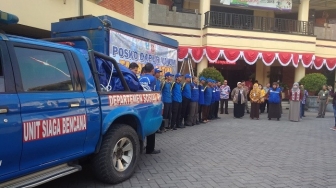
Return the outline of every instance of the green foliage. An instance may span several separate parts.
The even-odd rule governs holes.
[[[320,73],[310,73],[312,74],[307,74],[300,80],[300,84],[303,84],[305,89],[310,92],[312,92],[317,93],[320,89],[321,91],[322,86],[327,83],[327,77]]]
[[[284,90],[288,90],[289,88],[287,84],[283,83],[279,83],[279,87],[283,89]]]
[[[224,77],[222,75],[218,70],[213,67],[209,67],[204,69],[203,70],[200,74],[199,77],[203,76],[204,77],[207,79],[209,78],[214,80],[222,82],[224,81]]]

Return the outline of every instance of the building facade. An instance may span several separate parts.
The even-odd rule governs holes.
[[[1,10],[15,14],[20,18],[19,25],[1,27],[6,33],[21,35],[36,38],[50,37],[51,23],[56,22],[63,18],[91,15],[97,16],[107,15],[135,25],[164,35],[179,41],[179,60],[184,62],[186,58],[191,59],[195,73],[199,73],[206,67],[216,67],[233,86],[238,81],[254,78],[264,85],[268,82],[279,81],[288,85],[298,81],[307,73],[320,72],[326,75],[334,82],[335,78],[336,56],[336,2],[329,0],[275,0],[269,7],[264,0],[257,1],[227,0],[56,0],[13,0],[9,2],[5,0],[0,0]],[[189,70],[181,70],[185,72]]]

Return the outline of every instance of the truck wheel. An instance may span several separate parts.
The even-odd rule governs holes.
[[[92,165],[94,173],[98,179],[106,183],[114,184],[119,183],[130,178],[133,174],[137,163],[140,152],[140,143],[137,134],[133,128],[127,125],[123,124],[116,124],[107,132],[102,141],[102,144],[99,152],[93,158]]]

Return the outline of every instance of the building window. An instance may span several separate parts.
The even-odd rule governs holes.
[[[19,47],[15,47],[15,51],[21,75],[22,82],[24,91],[28,92],[31,91],[73,91],[73,86],[68,67],[65,57],[63,53],[42,50],[25,48]]]
[[[157,0],[150,0],[150,3],[153,4],[157,4]]]
[[[143,0],[135,0],[138,1],[139,3],[143,3]]]

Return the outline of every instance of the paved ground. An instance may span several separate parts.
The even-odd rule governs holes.
[[[231,115],[225,115],[220,119],[204,125],[199,125],[176,131],[172,131],[157,136],[157,148],[163,152],[157,155],[142,155],[135,173],[130,180],[115,186],[103,184],[94,179],[87,167],[83,171],[51,182],[40,187],[82,187],[124,187],[142,188],[175,187],[200,188],[217,187],[221,188],[242,187],[271,188],[294,187],[313,188],[336,187],[336,132],[328,129],[333,126],[334,119],[332,114],[328,114],[325,119],[316,119],[316,114],[308,113],[302,122],[291,122],[287,120],[288,111],[284,110],[283,118],[279,121],[268,121],[265,114],[261,116],[261,120],[251,120],[247,117],[240,119],[233,119]]]

